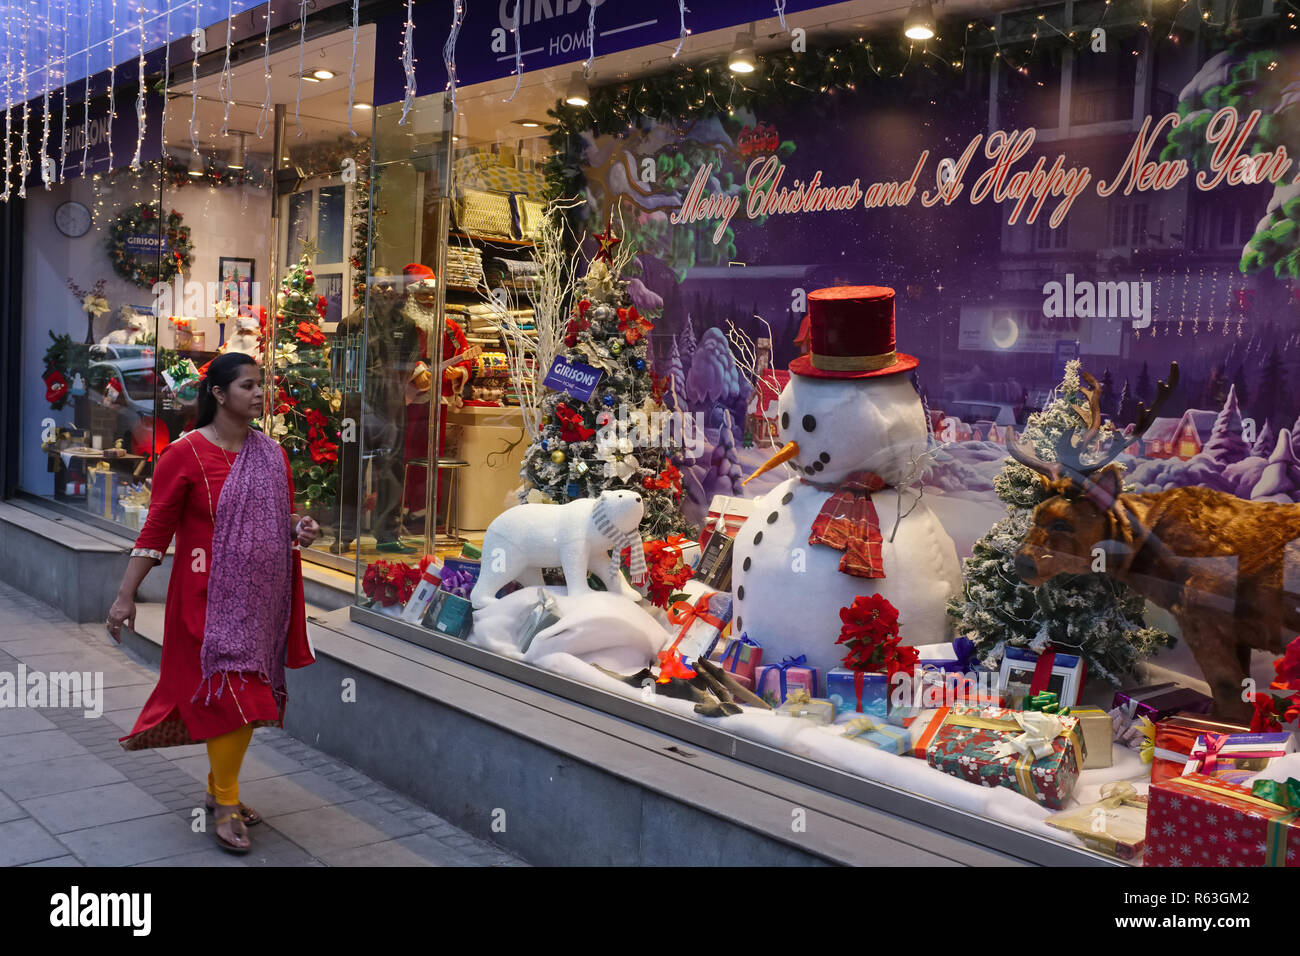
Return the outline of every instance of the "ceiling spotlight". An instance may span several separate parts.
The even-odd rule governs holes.
[[[914,0],[904,23],[904,34],[908,39],[922,41],[932,39],[935,35],[935,22],[930,0]]]
[[[206,171],[203,159],[198,152],[195,150],[191,152],[191,156],[187,171],[189,176],[195,178],[199,178],[204,176]]]
[[[245,168],[245,134],[241,132],[237,134],[238,139],[228,166],[231,170],[241,170]]]
[[[590,100],[590,91],[586,80],[582,72],[578,71],[573,73],[565,95],[565,104],[578,107],[586,107]]]
[[[318,81],[333,79],[336,74],[331,70],[323,68],[318,68],[311,73],[312,77]]]
[[[512,122],[526,128],[538,128],[543,124],[539,121],[534,119],[523,119],[518,119]]]
[[[372,104],[368,103],[354,103],[352,108],[359,110],[369,110],[373,109]]]
[[[757,59],[754,48],[754,33],[739,33],[728,59],[728,67],[733,73],[744,74],[753,73],[757,68]]]

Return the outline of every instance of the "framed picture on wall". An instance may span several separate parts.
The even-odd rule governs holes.
[[[253,306],[252,284],[255,280],[255,261],[251,259],[232,257],[219,257],[219,276],[223,297],[227,297],[241,306]]]

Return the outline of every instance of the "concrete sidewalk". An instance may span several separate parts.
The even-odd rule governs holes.
[[[28,672],[89,671],[103,673],[103,716],[87,719],[81,709],[0,707],[0,866],[34,865],[45,866],[506,866],[527,864],[500,848],[471,836],[391,790],[277,729],[256,729],[241,772],[241,799],[264,815],[264,822],[248,830],[253,849],[245,857],[228,854],[215,845],[210,817],[201,815],[208,766],[204,745],[135,752],[122,751],[117,739],[129,730],[156,681],[158,672],[136,661],[111,642],[102,625],[77,625],[54,609],[0,583],[0,673],[16,675],[23,664]],[[193,832],[192,824],[202,816],[205,831]]]

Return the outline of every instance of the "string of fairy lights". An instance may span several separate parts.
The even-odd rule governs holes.
[[[76,58],[83,57],[82,173],[88,172],[93,93],[92,48],[106,47],[108,55],[107,118],[102,130],[111,168],[115,163],[113,138],[117,91],[116,60],[120,42],[138,38],[136,92],[137,137],[130,165],[139,166],[146,134],[147,9],[144,0],[139,1],[135,18],[119,16],[118,0],[97,0],[101,11],[108,5],[109,36],[94,42],[88,34],[78,50],[69,47],[69,0],[59,7],[23,3],[20,26],[9,4],[5,9],[5,179],[0,199],[9,199],[15,169],[21,197],[34,164],[28,147],[32,121],[31,82],[39,73],[40,152],[37,164],[46,188],[65,179],[69,101],[67,82]],[[962,71],[973,48],[991,48],[991,56],[1013,72],[1028,77],[1040,44],[1047,39],[1080,49],[1093,42],[1097,31],[1115,21],[1113,8],[1138,9],[1126,0],[1104,0],[1093,24],[1059,20],[1057,13],[1019,14],[1020,31],[1005,29],[1006,20],[969,19],[946,25],[960,34],[960,43],[949,43],[941,34],[923,41],[858,37],[858,50],[840,48],[819,58],[814,50],[804,57],[816,62],[815,76],[794,56],[775,57],[775,66],[760,73],[760,81],[822,92],[853,88],[867,73],[880,79],[904,77],[923,60],[939,61]],[[1172,0],[1177,8],[1160,16],[1152,6],[1135,23],[1152,38],[1178,43],[1181,35],[1199,26],[1222,29],[1233,28],[1236,6],[1230,3],[1219,21],[1206,0]],[[677,84],[686,104],[702,107],[710,103],[733,110],[743,84],[734,74],[705,67],[706,83],[698,83],[700,68],[686,67]],[[169,40],[172,14],[193,5],[190,138],[192,152],[199,153],[197,79],[203,48],[200,0],[164,0],[154,19],[166,18]],[[405,123],[417,92],[413,0],[407,0],[401,55],[405,78],[401,123]],[[219,90],[224,108],[221,131],[228,136],[232,101],[232,51],[234,44],[235,0],[227,0],[225,40]],[[453,0],[449,32],[443,52],[449,102],[454,115],[457,84],[455,46],[467,10],[467,0]],[[260,139],[269,131],[271,89],[270,50],[271,18],[267,15],[262,43],[266,93],[256,129]],[[58,103],[62,118],[58,163],[47,163],[52,117],[51,95],[58,80],[64,87]],[[309,0],[299,0],[299,65],[295,115],[301,137],[302,65]],[[515,99],[524,69],[519,3],[512,24],[515,86],[505,102]],[[38,65],[32,62],[30,36],[43,36],[49,49],[57,15],[61,22],[59,50]],[[348,124],[352,130],[359,0],[352,0],[353,57],[349,73]],[[588,4],[585,75],[589,75],[597,53],[596,4]],[[673,58],[677,57],[690,33],[687,0],[678,0],[680,28]],[[1288,30],[1296,30],[1297,0],[1278,0],[1274,10],[1285,14]],[[631,117],[646,89],[625,94],[619,112]],[[783,31],[790,32],[785,0],[773,0],[771,8]],[[170,76],[170,46],[165,42],[164,76]],[[85,21],[91,23],[96,0],[88,0]],[[21,136],[16,153],[11,139]],[[159,130],[164,150],[167,135]]]

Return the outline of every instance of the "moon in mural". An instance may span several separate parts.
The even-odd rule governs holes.
[[[994,344],[1000,349],[1011,349],[1019,339],[1019,327],[1012,315],[1003,313],[993,320],[991,327],[991,334]]]

